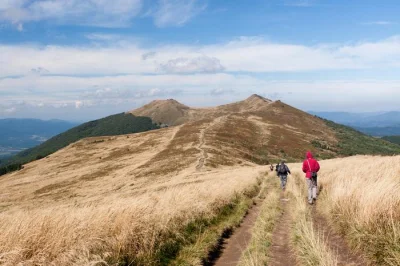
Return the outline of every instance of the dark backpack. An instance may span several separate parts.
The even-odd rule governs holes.
[[[317,177],[317,172],[311,172],[311,178],[316,179]]]
[[[311,167],[309,162],[307,158],[307,160],[308,164],[310,172],[311,172],[311,177],[312,179],[316,179],[317,177],[317,172],[313,171],[311,171]]]
[[[278,172],[279,175],[287,175],[288,171],[287,170],[287,166],[285,164],[281,164],[279,167]]]

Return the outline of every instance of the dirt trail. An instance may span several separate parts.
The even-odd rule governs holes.
[[[259,202],[251,208],[246,216],[240,226],[236,229],[231,237],[223,241],[221,250],[222,254],[215,262],[210,265],[221,266],[230,266],[238,264],[242,254],[245,249],[250,241],[252,236],[251,231],[259,214],[261,205],[261,201],[257,201]]]
[[[361,255],[362,254],[356,254],[350,250],[345,240],[342,236],[335,232],[335,231],[329,224],[325,217],[320,214],[314,204],[312,212],[314,225],[316,230],[323,233],[324,238],[325,242],[330,249],[336,254],[338,262],[338,266],[346,265],[347,266],[359,266],[368,265]]]
[[[208,155],[205,149],[203,149],[203,147],[206,143],[205,136],[205,132],[210,128],[216,125],[222,121],[225,118],[224,115],[213,120],[207,127],[203,128],[200,132],[199,141],[199,145],[197,148],[200,152],[200,156],[198,160],[198,162],[196,166],[196,170],[198,170],[198,171],[202,169],[208,157]]]
[[[206,129],[208,129],[211,125],[208,126],[208,127],[201,130],[199,140],[200,138],[200,143],[198,147],[198,149],[201,153],[200,157],[198,161],[198,163],[196,167],[196,170],[200,170],[204,165],[205,162],[208,157],[208,156],[207,152],[203,149],[203,147],[205,144],[205,133]]]
[[[281,192],[281,201],[280,199],[281,214],[278,218],[272,237],[272,243],[269,252],[270,261],[268,265],[277,266],[289,266],[300,265],[290,244],[292,220],[291,210],[290,206],[291,202],[288,196],[285,192]],[[218,257],[216,260],[206,265],[225,266],[237,265],[243,252],[246,248],[252,237],[251,231],[258,217],[262,200],[257,196],[257,203],[253,208],[249,210],[248,214],[244,219],[242,223],[229,238],[223,240],[222,247],[215,256]],[[362,266],[368,264],[361,254],[353,253],[343,238],[332,229],[326,218],[317,211],[317,205],[312,205],[312,217],[314,226],[316,231],[321,232],[324,237],[324,242],[327,246],[337,257],[337,266]]]
[[[290,206],[290,201],[285,197],[285,193],[281,191],[281,198],[280,205],[282,212],[280,217],[273,232],[272,243],[270,250],[270,255],[271,259],[269,265],[278,266],[285,266],[296,265],[296,261],[295,256],[290,246],[290,231],[292,219],[291,218],[289,204]]]

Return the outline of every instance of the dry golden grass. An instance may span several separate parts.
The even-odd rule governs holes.
[[[42,160],[26,164],[24,170],[0,177],[0,264],[13,265],[20,263],[27,265],[85,265],[127,263],[134,262],[140,265],[158,265],[163,254],[170,250],[177,252],[177,244],[182,242],[181,232],[191,221],[212,219],[236,198],[257,183],[260,169],[256,167],[235,166],[229,168],[210,169],[206,167],[199,172],[196,166],[203,153],[199,148],[201,131],[212,123],[212,120],[203,120],[177,127],[124,136],[88,138],[73,144]]]
[[[372,262],[381,265],[400,265],[400,156],[389,157],[355,156],[347,158],[323,161],[321,165],[322,169],[319,181],[323,186],[322,197],[326,213],[342,234],[346,235],[352,246],[365,252]]]
[[[23,170],[0,177],[0,264],[11,265],[61,265],[130,264],[155,265],[160,264],[161,255],[168,250],[178,253],[176,242],[183,242],[181,233],[189,223],[199,219],[212,219],[239,194],[243,194],[256,183],[260,168],[257,164],[279,159],[282,155],[276,147],[288,140],[295,142],[305,136],[308,140],[323,138],[330,142],[336,142],[329,130],[322,129],[323,133],[303,126],[307,123],[319,123],[297,110],[278,103],[273,104],[253,97],[250,101],[208,109],[204,111],[184,110],[192,121],[180,126],[125,136],[88,138],[73,144],[41,160],[26,164]],[[309,147],[309,143],[303,141],[292,153],[288,152],[289,158],[299,156],[299,150]],[[338,216],[337,203],[332,195],[332,213]],[[393,221],[398,218],[398,204],[392,213]],[[286,134],[286,139],[273,139],[274,134]],[[325,187],[334,186],[334,183],[327,183]],[[276,125],[282,119],[287,122]]]
[[[292,232],[292,238],[293,246],[296,252],[297,256],[304,265],[317,266],[334,266],[338,264],[337,257],[329,248],[325,242],[322,233],[315,228],[312,218],[311,209],[306,200],[307,198],[307,194],[304,175],[298,171],[294,171],[287,186],[287,190],[291,195],[291,209],[293,225]],[[301,165],[297,165],[298,168]]]
[[[180,233],[188,223],[197,219],[210,219],[218,214],[219,210],[229,203],[237,193],[241,193],[256,184],[259,170],[241,168],[231,171],[211,173],[196,177],[202,182],[179,185],[172,184],[164,189],[151,191],[145,194],[129,198],[117,193],[106,195],[92,196],[90,201],[83,204],[72,199],[61,203],[54,202],[44,207],[40,207],[40,200],[33,200],[30,205],[20,206],[15,202],[0,214],[0,263],[7,265],[15,265],[19,263],[26,265],[93,265],[100,262],[104,264],[126,263],[133,262],[143,265],[159,265],[158,254],[165,245],[169,245],[178,238]]]

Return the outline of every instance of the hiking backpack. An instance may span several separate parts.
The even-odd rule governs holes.
[[[308,164],[310,172],[311,172],[311,177],[312,179],[316,179],[317,177],[317,172],[313,171],[312,171],[308,158],[307,160]]]
[[[278,172],[279,175],[287,175],[288,171],[287,170],[287,166],[285,164],[281,164],[279,167]]]

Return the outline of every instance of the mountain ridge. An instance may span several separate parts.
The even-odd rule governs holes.
[[[107,143],[110,147],[99,144],[95,146],[108,150],[114,145],[107,140],[116,138],[131,149],[120,148],[107,157],[114,157],[123,160],[136,160],[137,155],[149,159],[134,171],[134,175],[161,173],[167,174],[191,167],[206,169],[216,168],[225,166],[263,164],[273,163],[284,159],[291,162],[303,160],[305,150],[311,150],[318,158],[323,159],[359,154],[400,154],[400,147],[383,140],[374,138],[364,135],[357,131],[327,120],[323,120],[280,101],[272,101],[257,95],[253,95],[244,100],[219,106],[206,108],[191,108],[172,99],[153,101],[137,109],[121,114],[125,118],[129,118],[131,114],[151,115],[141,117],[151,124],[157,122],[155,126],[144,130],[159,128],[164,124],[170,126],[174,133],[169,138],[168,145],[164,145],[156,139],[163,139],[167,129],[157,129],[152,131],[153,140],[145,141],[144,146],[137,147],[130,143],[134,132],[123,130],[122,137],[112,136],[101,136],[114,134],[113,128],[109,130],[102,129],[99,134],[80,134],[70,142],[64,143],[57,149],[45,154],[38,154],[41,158],[53,152],[59,153],[77,153],[99,164],[99,168],[104,167],[103,163],[94,158],[95,154],[90,153],[94,143]],[[146,149],[157,149],[160,152],[150,157],[146,154]],[[66,164],[72,166],[79,167],[79,162],[75,160]],[[116,122],[111,118],[107,125],[112,125]],[[57,156],[58,160],[62,160],[63,156]],[[125,122],[119,125],[124,127]],[[135,157],[128,156],[135,154]]]
[[[255,111],[261,108],[265,108],[266,105],[273,103],[274,102],[257,94],[253,94],[245,100],[213,107],[201,108],[194,108],[183,104],[173,99],[161,100],[155,100],[139,108],[126,112],[138,116],[150,117],[153,121],[170,126],[180,125],[187,122],[194,121],[208,117],[213,117],[225,114],[229,112],[244,112]]]

